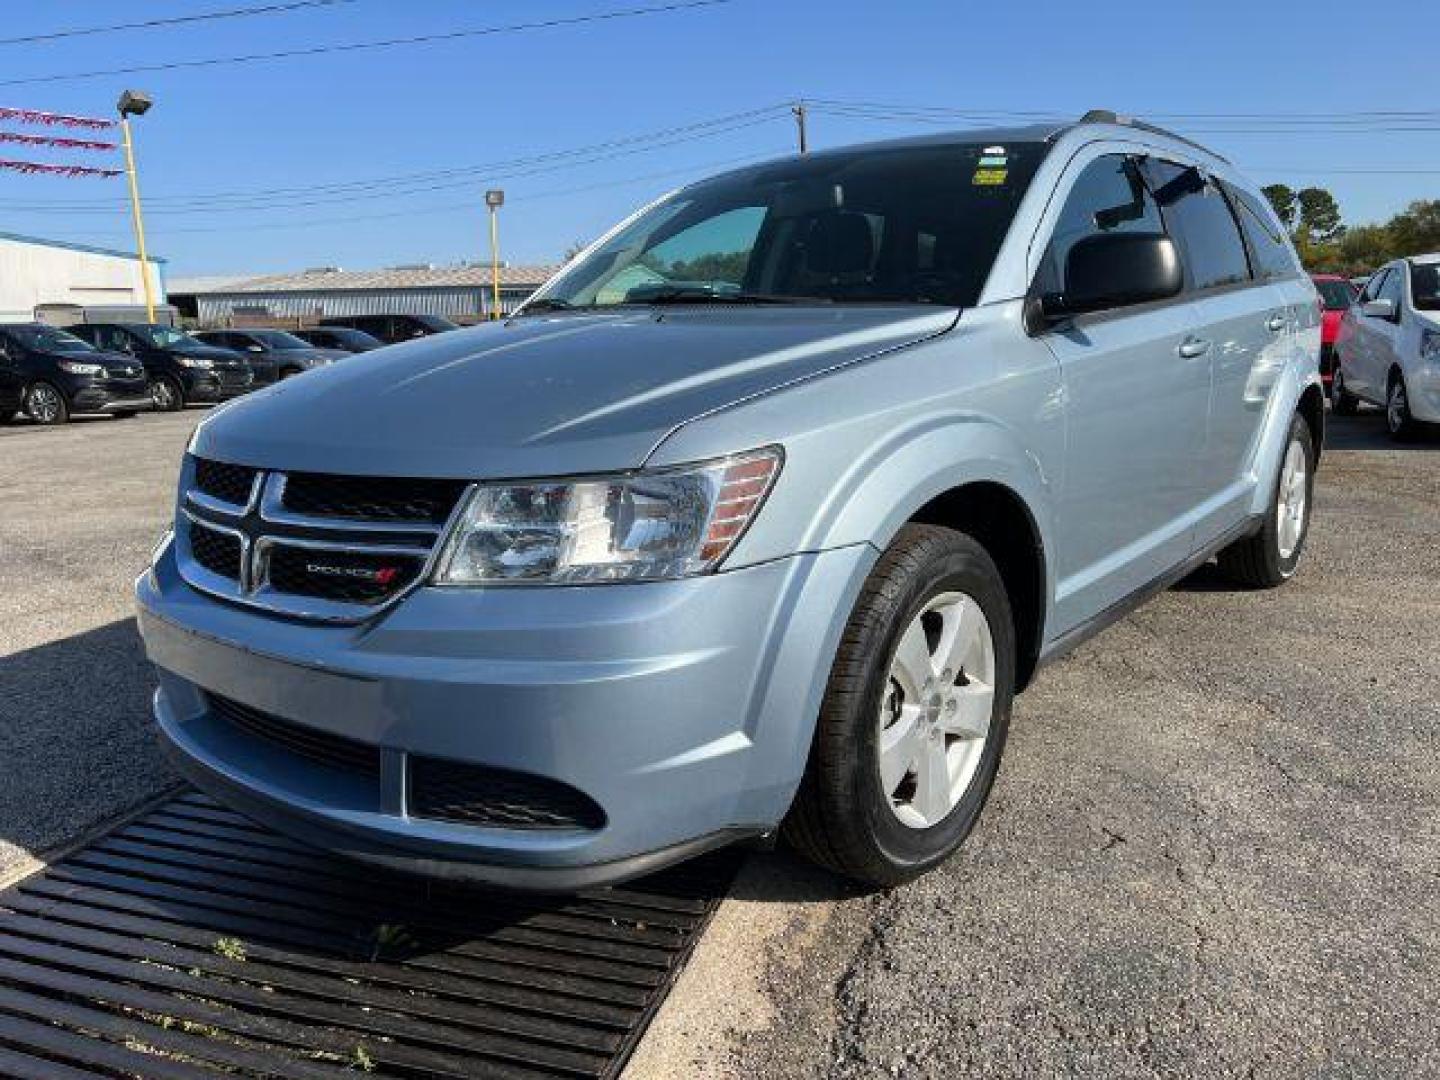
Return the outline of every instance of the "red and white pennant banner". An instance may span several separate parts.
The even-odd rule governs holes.
[[[122,175],[123,169],[110,169],[76,165],[56,164],[16,160],[0,159],[0,171],[10,171],[28,174],[38,174],[71,177],[113,177]]]
[[[99,151],[113,151],[119,149],[117,144],[103,141],[56,136],[39,135],[24,133],[0,131],[0,143],[6,143],[74,150]]]
[[[11,108],[0,106],[0,120],[7,120],[19,123],[96,130],[107,130],[116,126],[116,121],[109,119],[79,116],[26,109]]]

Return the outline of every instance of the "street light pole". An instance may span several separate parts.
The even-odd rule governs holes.
[[[150,109],[154,101],[144,92],[126,90],[120,97],[117,106],[120,115],[133,223],[145,299],[147,322],[153,323],[155,319],[155,301],[147,251],[129,116],[141,116]]]
[[[492,283],[492,293],[491,316],[492,320],[498,320],[501,316],[500,293],[500,274],[498,228],[498,210],[504,204],[505,192],[499,189],[486,190],[485,200],[489,213]]]

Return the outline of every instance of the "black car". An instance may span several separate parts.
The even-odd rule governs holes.
[[[285,331],[265,329],[211,330],[197,332],[196,337],[203,342],[237,352],[249,362],[257,386],[268,385],[315,368],[328,365],[351,354],[343,350],[316,347]]]
[[[151,323],[85,323],[70,328],[74,333],[103,350],[129,354],[142,362],[149,378],[151,393],[157,409],[174,412],[193,402],[221,402],[253,389],[254,379],[244,358],[232,351],[216,348],[170,326]]]
[[[320,327],[347,327],[361,330],[387,344],[400,342],[458,329],[458,325],[438,315],[384,314],[330,317],[321,320]]]
[[[293,331],[293,335],[316,347],[341,350],[350,353],[363,353],[382,347],[385,343],[364,331],[347,327],[317,327],[309,329]]]
[[[0,422],[7,421],[21,408],[33,420],[44,425],[65,423],[73,413],[108,413],[125,418],[152,407],[145,370],[133,357],[99,351],[83,340],[63,330],[40,323],[0,324]]]

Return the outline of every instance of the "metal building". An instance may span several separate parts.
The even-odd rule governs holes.
[[[491,316],[491,269],[487,264],[450,267],[416,266],[349,272],[334,268],[321,268],[292,274],[247,277],[176,279],[170,290],[171,299],[183,313],[205,325],[222,325],[268,320],[291,322],[315,321],[322,317],[391,313],[439,315],[457,321],[473,321]],[[508,313],[543,284],[559,268],[554,266],[503,266],[500,271],[502,313]]]
[[[28,321],[55,313],[100,309],[138,309],[143,319],[144,291],[139,257],[130,252],[0,232],[0,321]],[[151,280],[157,305],[165,302],[164,260],[150,256]],[[73,317],[56,321],[76,321]]]

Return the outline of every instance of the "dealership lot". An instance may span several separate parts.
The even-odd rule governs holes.
[[[1202,571],[1045,673],[1019,703],[1005,769],[979,830],[950,866],[891,894],[859,896],[779,855],[754,859],[635,1064],[638,1074],[831,1075],[1155,1075],[1417,1075],[1440,1072],[1433,1017],[1440,1011],[1440,937],[1434,898],[1440,861],[1440,766],[1433,584],[1440,571],[1440,440],[1397,448],[1386,440],[1378,413],[1333,422],[1306,564],[1292,586],[1269,594],[1233,593]],[[169,518],[179,455],[202,410],[124,420],[81,420],[66,428],[0,427],[0,738],[9,749],[0,790],[0,875],[103,824],[173,782],[147,733],[148,677],[130,615],[129,583]]]

